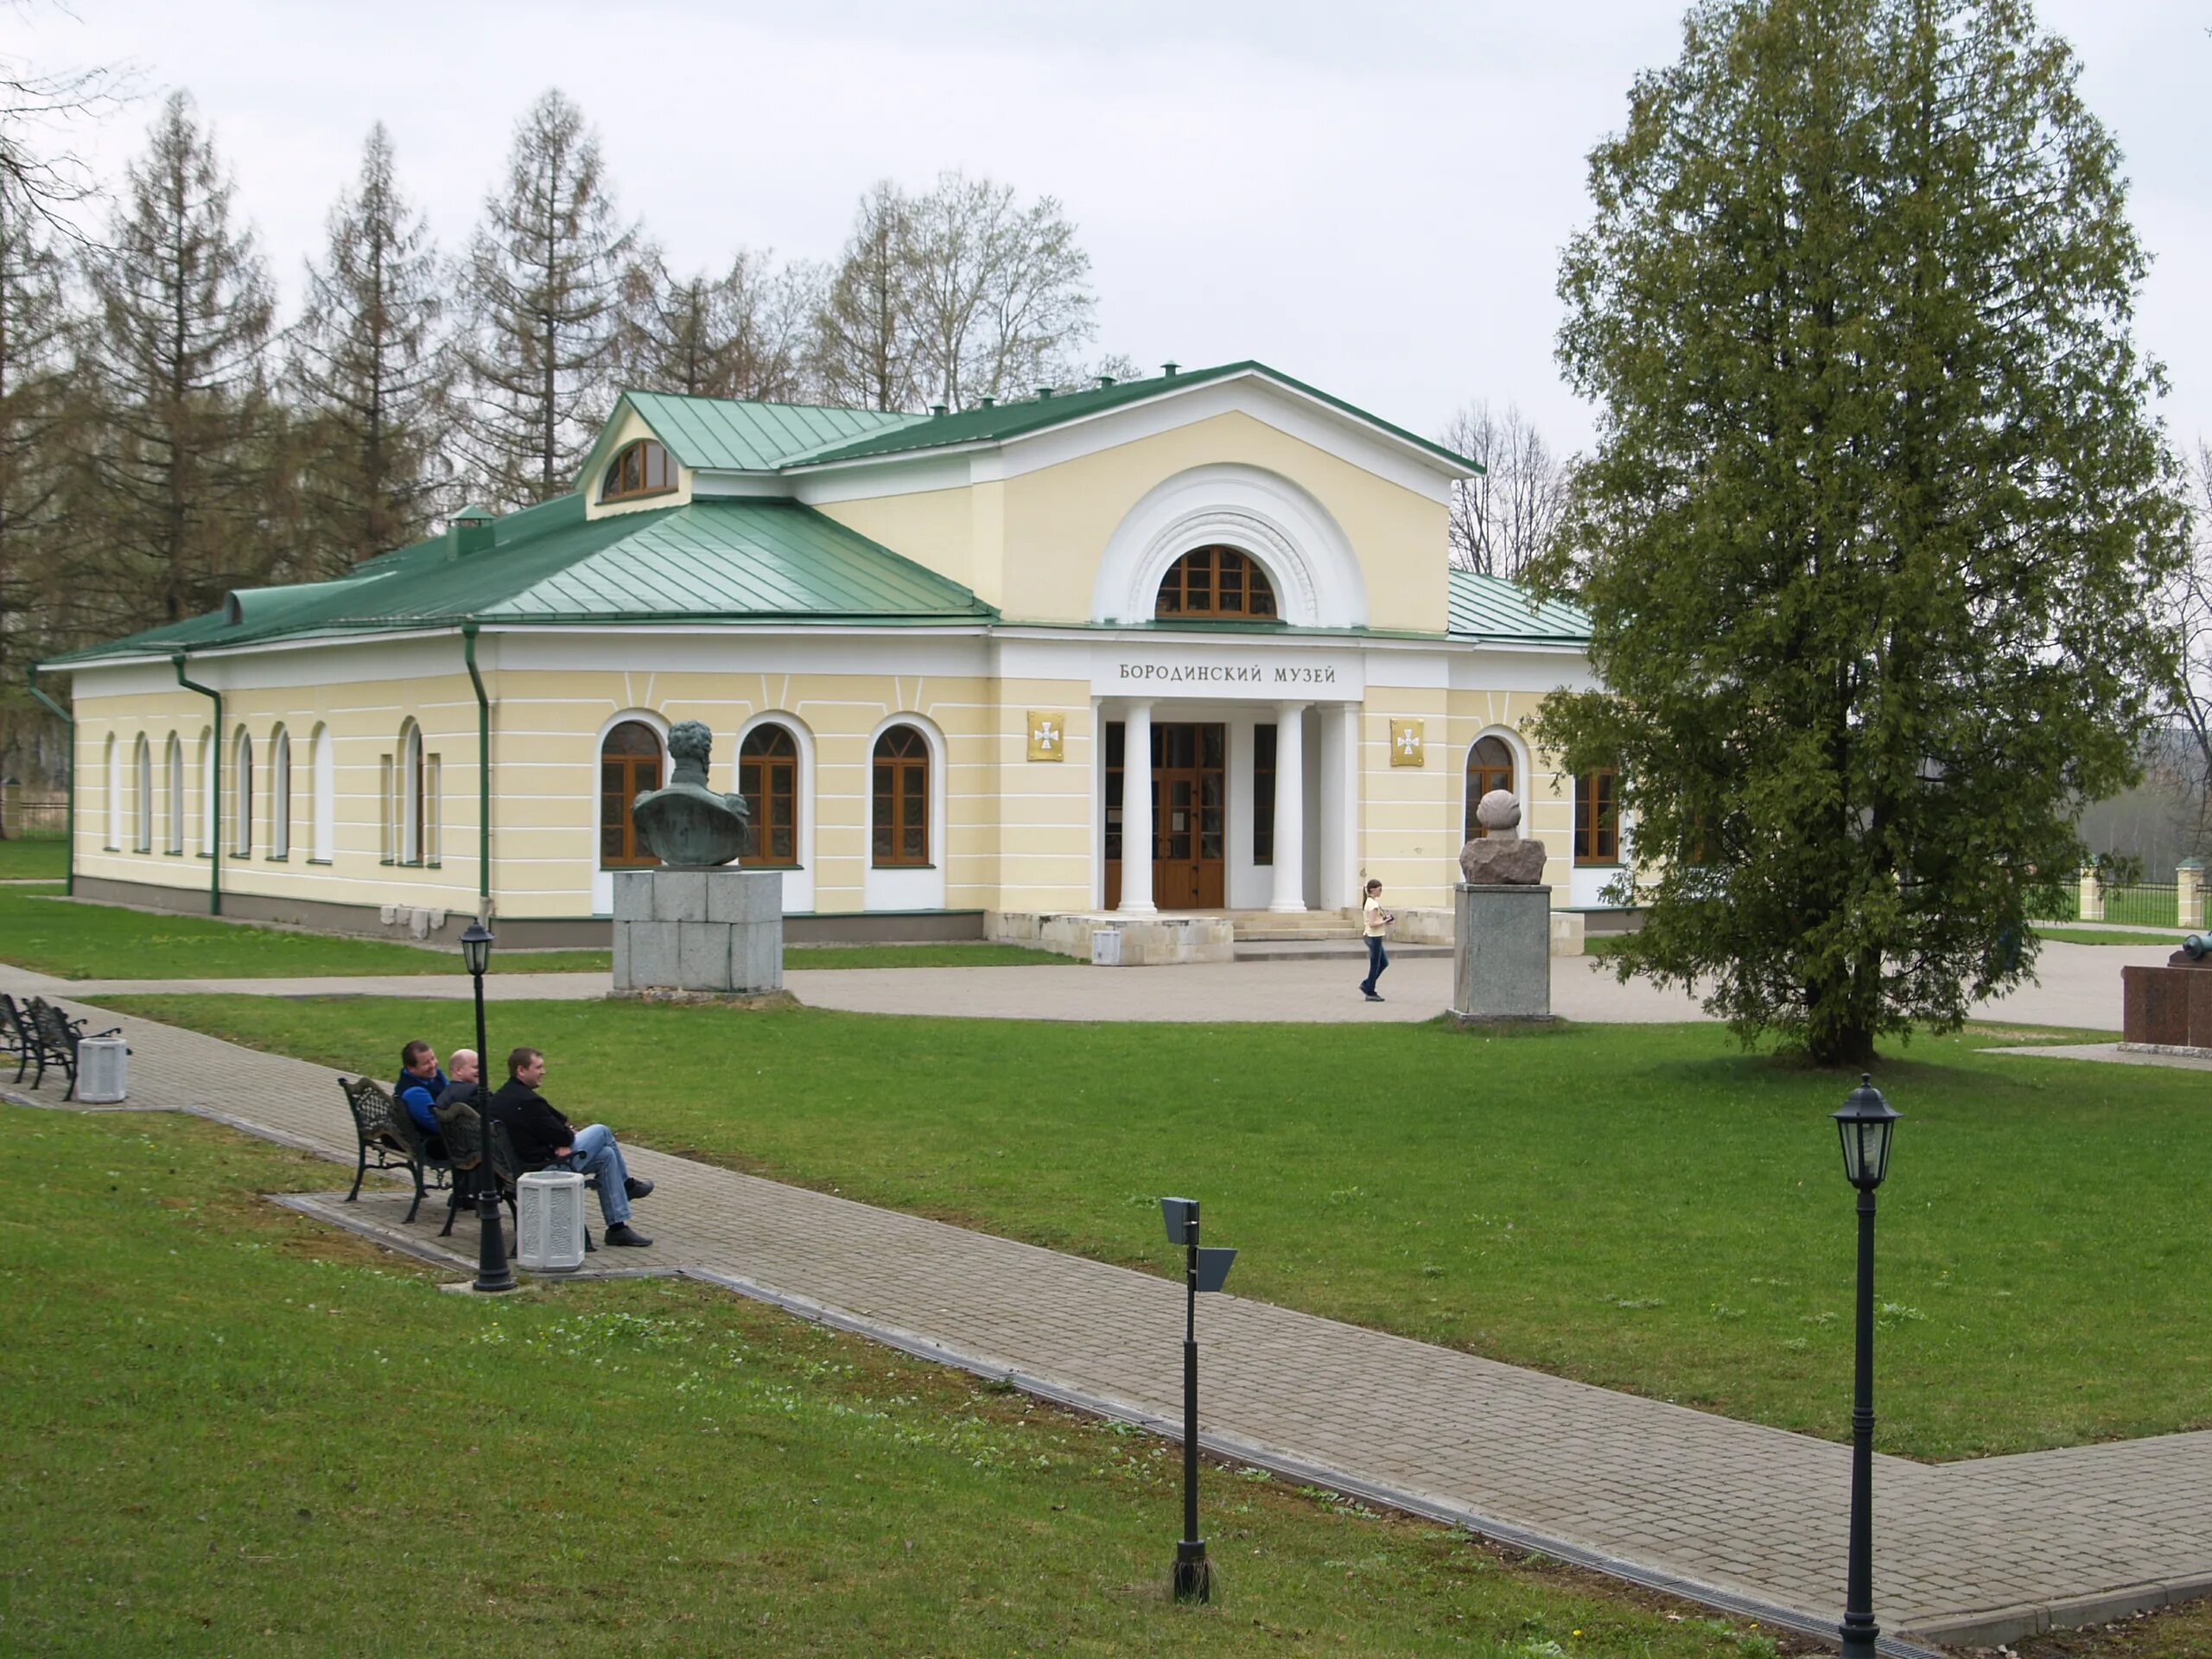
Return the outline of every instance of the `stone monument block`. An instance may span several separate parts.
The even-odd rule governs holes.
[[[702,923],[708,920],[708,871],[664,869],[651,873],[653,914],[655,921],[678,923]]]
[[[777,870],[715,871],[708,886],[705,919],[715,923],[747,924],[781,919],[782,875]],[[734,875],[742,878],[734,880],[727,878]]]
[[[1451,1012],[1460,1023],[1548,1020],[1552,1016],[1549,1001],[1551,929],[1549,887],[1517,884],[1460,884],[1457,889],[1457,926],[1454,947],[1454,988]]]
[[[652,871],[648,869],[618,870],[613,874],[613,916],[617,922],[652,921]]]
[[[626,936],[626,947],[618,944],[618,962],[626,953],[628,969],[627,982],[618,973],[613,985],[617,991],[639,987],[676,987],[678,982],[678,923],[645,921],[616,924],[617,934]]]
[[[731,928],[727,925],[702,921],[677,922],[677,987],[683,990],[716,992],[730,989]]]

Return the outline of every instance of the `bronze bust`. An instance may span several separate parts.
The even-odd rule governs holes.
[[[750,847],[750,813],[742,795],[717,793],[708,787],[706,772],[712,741],[710,729],[701,721],[686,721],[672,728],[667,745],[674,766],[673,779],[666,787],[638,795],[632,808],[637,830],[647,849],[666,867],[673,868],[704,868],[732,864]]]

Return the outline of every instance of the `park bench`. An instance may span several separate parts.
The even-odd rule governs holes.
[[[414,1199],[404,1220],[412,1224],[427,1190],[449,1186],[453,1165],[444,1148],[434,1148],[404,1108],[374,1078],[338,1079],[356,1128],[358,1147],[357,1173],[346,1202],[356,1201],[367,1169],[408,1171],[414,1183]]]
[[[25,1071],[35,1058],[39,1057],[41,1050],[29,1025],[28,1016],[10,995],[0,992],[0,1056],[16,1058],[18,1063],[14,1082],[21,1083]]]
[[[25,1065],[36,1064],[33,1088],[40,1087],[48,1065],[61,1067],[68,1081],[64,1100],[73,1098],[78,1077],[78,1048],[84,1040],[109,1039],[121,1034],[119,1027],[88,1034],[85,1019],[69,1017],[62,1009],[37,997],[29,998],[19,1007],[0,993],[0,1003],[5,1004],[9,1023],[14,1027],[12,1043],[20,1060],[16,1081],[20,1082]]]
[[[456,1101],[434,1109],[454,1174],[446,1222],[439,1236],[449,1236],[458,1210],[478,1194],[485,1159],[482,1119],[467,1102]],[[494,1121],[490,1135],[491,1176],[497,1182],[499,1195],[518,1226],[516,1182],[524,1170],[505,1125]],[[596,1176],[585,1176],[586,1189],[596,1190]],[[588,1251],[596,1249],[587,1227],[584,1242]]]

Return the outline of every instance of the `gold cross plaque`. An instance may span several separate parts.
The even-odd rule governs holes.
[[[1058,712],[1031,710],[1027,715],[1028,745],[1027,759],[1032,761],[1062,761],[1065,742],[1065,720]]]
[[[1423,767],[1425,764],[1424,721],[1393,719],[1390,722],[1391,766]]]

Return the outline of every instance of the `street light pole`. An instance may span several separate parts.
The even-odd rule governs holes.
[[[473,1291],[500,1294],[517,1287],[505,1250],[498,1179],[492,1160],[491,1125],[486,1075],[490,1061],[486,1043],[483,982],[495,938],[480,919],[473,923],[460,938],[465,964],[473,979],[479,1073],[475,1095],[480,1140],[478,1211],[480,1224],[480,1264]]]
[[[1185,1232],[1186,1252],[1186,1325],[1184,1345],[1184,1536],[1178,1545],[1173,1589],[1177,1601],[1210,1601],[1211,1577],[1204,1541],[1198,1535],[1198,1351],[1195,1335],[1195,1312],[1198,1285],[1199,1204],[1192,1199],[1186,1213]]]
[[[1863,1073],[1861,1085],[1832,1116],[1839,1127],[1847,1179],[1857,1191],[1858,1241],[1856,1344],[1853,1417],[1853,1455],[1845,1616],[1840,1629],[1842,1659],[1876,1659],[1879,1630],[1872,1612],[1872,1462],[1874,1421],[1873,1391],[1875,1191],[1885,1179],[1897,1115]]]

